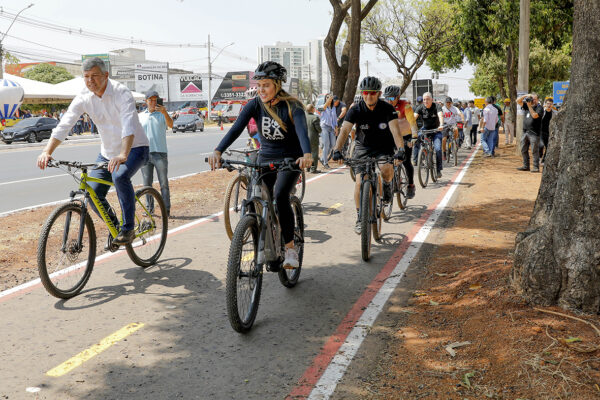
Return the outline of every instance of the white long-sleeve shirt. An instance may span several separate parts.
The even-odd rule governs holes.
[[[71,129],[83,113],[87,113],[96,125],[101,138],[101,153],[105,158],[110,159],[118,155],[121,151],[122,138],[132,135],[134,136],[132,148],[150,145],[148,139],[140,123],[131,91],[121,83],[109,79],[104,93],[101,98],[86,88],[74,98],[68,109],[61,119],[59,124],[54,128],[51,136],[57,140],[64,141]]]

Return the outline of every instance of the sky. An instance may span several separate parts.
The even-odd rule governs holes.
[[[206,44],[209,34],[214,47],[228,48],[215,59],[217,51],[212,50],[213,71],[219,73],[236,70],[253,70],[257,63],[257,48],[262,45],[273,44],[277,41],[287,41],[297,45],[307,45],[308,40],[325,37],[330,24],[332,8],[328,0],[148,0],[142,1],[116,0],[0,0],[0,5],[4,10],[15,13],[31,2],[33,6],[20,15],[68,27],[133,39],[182,44]],[[206,48],[166,48],[85,38],[81,36],[34,27],[16,21],[1,44],[7,48],[41,54],[64,61],[79,59],[81,54],[105,53],[111,50],[128,47],[145,48],[147,60],[169,61],[171,66],[201,72],[207,72],[208,61]],[[366,75],[366,61],[369,60],[369,74],[379,76],[383,81],[399,76],[394,65],[383,53],[378,53],[373,45],[364,45],[361,54],[361,76]],[[440,75],[438,82],[449,84],[449,96],[465,99],[473,97],[468,88],[468,81],[473,75],[473,68],[467,65],[460,70]],[[423,66],[417,73],[418,79],[431,78],[431,71]],[[5,33],[11,21],[0,18],[0,32]]]

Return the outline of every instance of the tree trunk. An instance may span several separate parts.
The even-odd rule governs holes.
[[[544,168],[543,177],[531,220],[526,231],[517,235],[512,282],[528,301],[537,304],[548,305],[557,304],[565,308],[591,313],[599,313],[600,306],[600,118],[594,98],[600,91],[600,70],[597,65],[600,57],[600,0],[576,0],[574,8],[573,58],[569,92],[563,108],[552,122],[549,149]]]
[[[361,4],[360,0],[352,0],[351,13],[351,22],[349,34],[350,47],[349,56],[349,60],[355,60],[355,62],[348,63],[348,67],[347,78],[343,95],[343,101],[349,106],[353,101],[360,75],[360,43],[361,21]]]
[[[517,85],[516,62],[517,58],[515,56],[516,52],[515,45],[516,44],[512,43],[507,46],[507,50],[506,54],[507,58],[507,78],[508,96],[510,99],[510,113],[512,117],[512,132],[516,132],[516,116],[517,106],[516,102],[517,94]],[[521,147],[517,144],[517,150]]]

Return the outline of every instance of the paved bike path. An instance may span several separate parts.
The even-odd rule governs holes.
[[[439,197],[452,173],[452,168],[446,170],[442,182],[419,191],[405,212],[396,210],[391,221],[383,226],[383,242],[373,246],[372,259],[367,264],[360,259],[360,237],[352,232],[356,215],[352,197],[353,185],[346,169],[324,176],[308,185],[305,199],[306,247],[302,274],[298,286],[293,289],[283,288],[275,274],[266,273],[256,324],[248,335],[239,335],[230,328],[225,311],[224,278],[229,243],[220,219],[191,227],[169,237],[165,251],[158,265],[143,270],[132,264],[124,252],[97,264],[90,280],[82,293],[67,302],[48,296],[42,287],[0,302],[0,313],[2,317],[0,355],[4,363],[0,373],[0,394],[12,398],[33,398],[25,389],[40,390],[35,394],[39,399],[72,398],[180,398],[217,399],[246,398],[251,399],[284,398],[295,387],[307,368],[367,286],[382,268],[429,204]],[[82,352],[72,363],[83,362],[68,372],[63,363]],[[59,366],[59,377],[48,376],[47,372]],[[134,331],[128,335],[121,330],[127,327]],[[104,347],[91,347],[100,342]]]

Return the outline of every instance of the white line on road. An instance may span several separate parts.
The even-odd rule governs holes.
[[[13,184],[18,183],[22,183],[32,181],[47,179],[65,176],[68,176],[68,174],[62,174],[58,175],[55,175],[42,177],[34,178],[27,179],[0,183],[0,186],[5,185]]]
[[[404,273],[419,250],[455,192],[477,152],[475,150],[446,194],[428,219],[415,236],[407,250],[390,275],[366,308],[357,322],[317,383],[308,398],[310,400],[325,400],[330,398],[365,338],[370,331],[378,316],[383,309],[388,299],[402,279]]]

